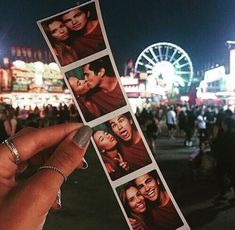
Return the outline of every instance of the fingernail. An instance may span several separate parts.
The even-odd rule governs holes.
[[[73,140],[72,141],[81,148],[84,148],[90,140],[90,139],[92,135],[92,129],[88,126],[84,126],[80,128],[77,132],[73,138]]]
[[[61,190],[59,190],[56,197],[56,202],[59,207],[60,209],[62,205],[61,204]]]
[[[84,157],[82,160],[83,164],[82,169],[87,169],[88,168],[88,164],[86,160],[85,159]]]

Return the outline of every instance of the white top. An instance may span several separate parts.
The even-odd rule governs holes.
[[[197,118],[198,128],[201,129],[206,129],[206,118],[201,115],[200,114]]]
[[[176,115],[175,111],[171,110],[167,112],[167,123],[170,124],[176,124]]]

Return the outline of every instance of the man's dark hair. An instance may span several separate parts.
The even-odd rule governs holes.
[[[110,60],[109,56],[104,56],[104,57],[94,61],[90,63],[88,63],[89,65],[89,69],[93,71],[94,71],[95,74],[99,74],[98,73],[103,67],[105,70],[105,74],[110,77],[115,76],[111,61]]]

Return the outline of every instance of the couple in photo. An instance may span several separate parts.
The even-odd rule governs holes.
[[[165,190],[158,176],[155,171],[152,171],[136,178],[136,179],[122,186],[119,196],[128,217],[129,222],[134,230],[174,230],[182,226],[183,224],[168,194]]]
[[[66,75],[69,84],[73,91],[80,108],[84,116],[87,121],[97,118],[108,113],[120,108],[126,104],[126,102],[122,92],[118,81],[115,75],[109,56],[104,57],[96,60],[74,70],[67,72]]]
[[[91,3],[78,8],[74,8],[71,10],[61,15],[52,18],[46,21],[42,22],[42,26],[50,42],[56,56],[61,66],[64,66],[91,55],[104,49],[105,49],[105,44],[99,22],[96,13],[95,4]]]
[[[100,153],[105,165],[107,171],[110,175],[111,179],[113,180],[117,179],[151,163],[151,160],[143,142],[139,132],[136,128],[132,119],[130,113],[126,113],[113,118],[106,122],[105,127],[103,126],[101,127],[99,126],[94,129],[93,136],[96,145]]]

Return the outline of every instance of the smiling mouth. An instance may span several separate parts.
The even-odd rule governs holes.
[[[140,209],[144,209],[145,208],[145,204],[142,202],[138,204],[137,205],[136,207]]]
[[[151,189],[150,191],[146,193],[147,196],[151,198],[155,196],[155,189]]]

